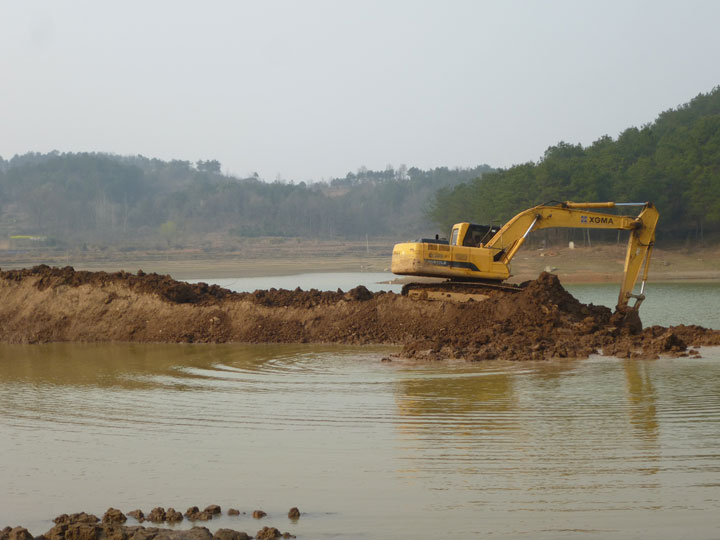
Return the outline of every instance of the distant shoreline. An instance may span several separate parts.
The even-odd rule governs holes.
[[[248,244],[246,249],[232,251],[189,249],[132,251],[62,251],[18,253],[0,250],[0,266],[2,270],[28,268],[41,264],[60,267],[71,266],[77,270],[104,271],[152,272],[171,275],[175,279],[209,279],[261,277],[323,272],[389,272],[393,242],[386,239],[350,242],[330,240],[324,241],[302,240],[298,241],[265,239]],[[536,279],[542,271],[549,271],[557,275],[563,283],[592,283],[617,282],[622,276],[625,246],[617,244],[605,244],[592,247],[552,247],[545,249],[525,248],[519,252],[511,264],[512,276],[510,281],[519,282]],[[655,249],[650,264],[649,282],[673,281],[720,281],[720,247],[701,249]]]

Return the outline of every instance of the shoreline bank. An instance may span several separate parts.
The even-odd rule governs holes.
[[[288,242],[279,244],[261,243],[240,251],[210,251],[181,249],[160,251],[57,251],[14,253],[0,250],[0,269],[5,270],[28,268],[42,264],[62,267],[71,266],[78,270],[114,272],[123,270],[136,273],[140,268],[149,273],[169,274],[176,279],[210,279],[273,276],[323,272],[389,272],[392,244],[384,241],[367,244],[363,242],[306,242],[298,245]],[[621,281],[626,247],[619,245],[602,244],[594,247],[523,249],[516,256],[511,265],[514,283],[536,279],[541,272],[548,271],[557,275],[563,283],[594,283],[608,281]],[[650,281],[692,281],[701,280],[720,281],[720,247],[700,251],[685,249],[655,249],[650,264]]]

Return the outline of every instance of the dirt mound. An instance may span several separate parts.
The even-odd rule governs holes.
[[[40,291],[50,288],[55,288],[63,286],[78,287],[82,285],[90,285],[98,287],[104,287],[110,283],[122,283],[130,290],[142,293],[154,294],[166,301],[174,303],[208,304],[237,294],[216,285],[211,286],[205,283],[191,284],[174,280],[168,275],[146,274],[140,269],[136,275],[122,271],[113,273],[82,271],[76,271],[70,266],[59,268],[40,265],[29,269],[13,270],[2,272],[2,278],[11,281],[21,281],[28,278],[36,278],[35,285]]]
[[[689,347],[703,345],[720,345],[720,332],[699,327],[643,328],[637,319],[633,325],[605,307],[582,304],[563,288],[554,274],[542,273],[537,280],[525,283],[519,292],[490,291],[486,301],[462,303],[416,300],[392,293],[372,293],[364,287],[334,292],[273,289],[241,294],[203,283],[189,284],[156,274],[87,272],[40,266],[25,270],[0,272],[0,341],[8,343],[34,343],[56,341],[211,342],[283,343],[312,342],[316,343],[391,344],[403,345],[402,356],[421,358],[442,358],[536,360],[557,357],[584,357],[596,352],[624,357],[695,354]]]

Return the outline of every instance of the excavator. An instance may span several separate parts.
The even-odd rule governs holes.
[[[486,299],[488,289],[518,290],[518,286],[502,283],[511,276],[510,263],[531,232],[549,228],[613,229],[630,231],[621,286],[616,310],[625,313],[637,311],[645,297],[644,292],[659,214],[653,203],[579,202],[561,202],[553,201],[520,212],[501,227],[458,222],[453,226],[449,241],[436,235],[435,239],[422,238],[418,241],[396,244],[393,249],[391,271],[398,275],[419,276],[448,279],[440,283],[409,283],[403,287],[403,294],[426,299],[449,299],[459,301]],[[642,207],[635,217],[603,212],[597,210],[626,207]],[[641,289],[637,295],[633,293],[639,274],[643,272]]]

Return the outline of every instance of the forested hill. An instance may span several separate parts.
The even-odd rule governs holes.
[[[469,221],[502,223],[521,210],[552,200],[638,202],[653,201],[661,212],[657,239],[680,241],[720,238],[720,86],[707,94],[701,94],[688,103],[660,114],[654,122],[639,128],[627,128],[615,140],[608,136],[603,137],[586,147],[561,142],[549,148],[538,163],[527,163],[496,171],[455,187],[440,190],[430,208],[429,217],[444,229],[459,221]]]
[[[466,182],[492,169],[487,165],[466,169],[437,168],[430,170],[402,167],[376,171],[363,168],[342,178],[316,183],[264,182],[256,174],[244,179],[222,175],[218,161],[164,161],[137,156],[128,157],[94,153],[52,153],[47,154],[31,153],[0,161],[0,241],[13,236],[42,236],[55,243],[68,246],[85,244],[143,247],[198,244],[209,234],[213,239],[255,236],[288,236],[312,238],[361,238],[379,236],[398,238],[419,236],[432,227],[426,217],[428,202],[439,188]]]

